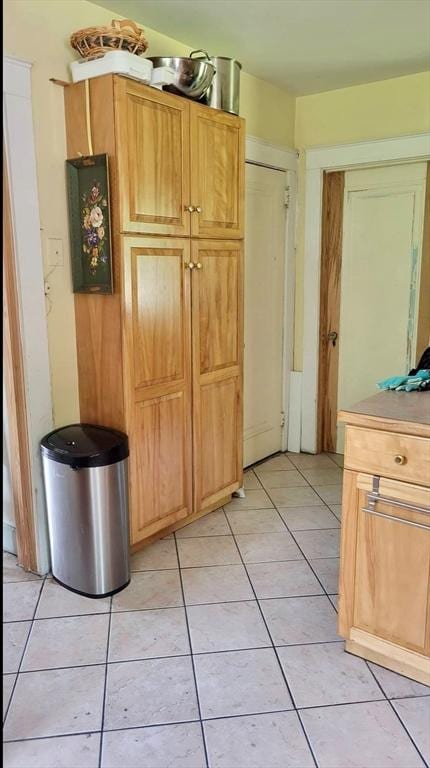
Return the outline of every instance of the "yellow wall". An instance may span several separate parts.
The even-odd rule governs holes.
[[[419,133],[430,131],[430,71],[413,75],[296,98],[296,114],[295,145],[300,151],[298,180],[299,190],[299,211],[297,241],[294,369],[302,370],[303,348],[303,313],[304,227],[304,149],[310,146],[329,145]]]
[[[87,26],[108,24],[115,14],[84,0],[6,0],[4,4],[4,54],[32,62],[33,107],[42,243],[46,275],[51,285],[47,318],[55,426],[79,419],[73,294],[71,288],[69,242],[64,162],[66,156],[63,89],[49,82],[50,77],[70,80],[68,65],[77,56],[68,43],[71,33]],[[295,97],[242,71],[241,82],[241,115],[247,119],[247,133],[274,143],[293,146]],[[191,49],[198,47],[198,42],[183,44],[145,27],[150,55],[188,55]],[[64,243],[64,266],[49,267],[47,256],[48,238],[60,238]]]

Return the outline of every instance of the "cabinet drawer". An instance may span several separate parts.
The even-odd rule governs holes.
[[[398,434],[356,427],[346,426],[345,468],[415,483],[422,485],[430,485],[430,441],[426,438]]]

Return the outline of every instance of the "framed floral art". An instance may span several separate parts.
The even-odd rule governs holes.
[[[105,154],[70,159],[66,161],[67,174],[73,291],[77,293],[113,293],[109,195],[108,156]]]

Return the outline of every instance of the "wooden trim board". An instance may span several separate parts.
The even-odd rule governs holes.
[[[335,453],[337,438],[337,413],[339,342],[333,343],[328,338],[329,331],[334,331],[339,334],[342,246],[344,188],[345,176],[343,171],[324,173],[323,187],[321,266],[320,291],[320,326],[319,349],[318,382],[317,450]]]
[[[3,152],[3,278],[4,292],[3,315],[3,353],[5,392],[7,402],[10,449],[10,466],[13,500],[15,514],[18,563],[26,570],[37,571],[37,565],[31,468],[28,435],[27,410],[25,387],[18,293],[16,283],[14,239],[9,188],[5,152]]]

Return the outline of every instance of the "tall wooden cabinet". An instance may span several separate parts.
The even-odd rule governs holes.
[[[109,154],[115,286],[113,296],[75,294],[75,304],[81,421],[120,428],[129,435],[131,544],[136,547],[170,527],[177,526],[223,504],[242,483],[242,429],[244,120],[118,76],[108,75],[65,88],[68,158],[89,154],[91,138],[93,154]]]

